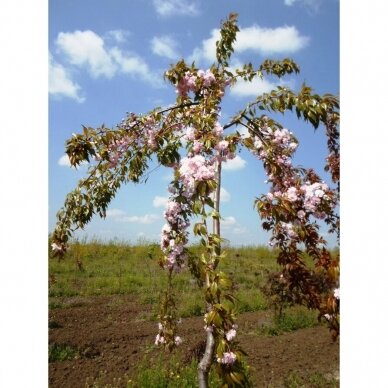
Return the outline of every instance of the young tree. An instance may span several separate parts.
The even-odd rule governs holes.
[[[298,290],[299,302],[319,310],[336,337],[339,331],[339,256],[333,257],[320,234],[316,219],[322,219],[328,224],[330,233],[339,233],[339,218],[336,210],[339,197],[339,103],[337,98],[329,94],[321,96],[312,93],[312,89],[304,84],[298,93],[284,86],[259,96],[236,114],[228,124],[219,123],[220,107],[226,88],[231,87],[240,79],[249,81],[269,75],[281,78],[287,74],[298,73],[300,68],[290,59],[278,60],[266,60],[255,70],[251,63],[232,71],[229,62],[238,30],[236,14],[231,14],[221,27],[221,38],[216,44],[216,62],[206,71],[198,69],[194,63],[190,66],[182,60],[165,72],[165,78],[175,86],[177,93],[176,104],[164,109],[157,108],[144,115],[130,114],[115,128],[83,128],[83,133],[75,135],[67,141],[66,151],[73,167],[85,161],[90,162],[88,176],[79,182],[75,190],[67,195],[64,206],[57,214],[57,224],[52,236],[52,246],[55,255],[63,255],[73,231],[86,225],[95,213],[105,217],[107,207],[121,185],[130,182],[140,183],[146,176],[151,158],[156,158],[159,164],[171,168],[175,175],[169,186],[170,195],[164,215],[166,222],[162,229],[160,265],[167,271],[168,287],[164,294],[159,315],[159,331],[154,342],[171,351],[182,342],[177,333],[177,318],[173,289],[173,276],[187,265],[203,292],[207,311],[205,315],[206,350],[198,366],[199,387],[208,387],[208,372],[213,363],[226,386],[248,386],[248,381],[242,361],[244,353],[235,340],[237,331],[235,305],[232,289],[232,281],[218,267],[224,256],[220,227],[220,195],[222,163],[235,157],[238,150],[245,147],[261,161],[271,186],[270,191],[256,198],[255,206],[263,222],[263,229],[273,232],[269,243],[279,251],[277,261],[283,266],[282,277],[289,290]],[[278,122],[267,115],[272,112],[284,112],[288,110],[312,124],[315,129],[321,126],[326,130],[328,150],[325,169],[330,172],[335,188],[330,188],[313,170],[292,166],[292,156],[298,146],[297,138]],[[200,257],[195,257],[187,250],[189,221],[194,217],[200,220],[193,225],[193,234],[199,237],[204,250]],[[227,134],[226,130],[239,125],[247,127],[249,136],[243,136],[237,131]],[[316,282],[317,274],[325,279],[328,292],[323,294]],[[314,259],[315,270],[308,269],[302,252]]]

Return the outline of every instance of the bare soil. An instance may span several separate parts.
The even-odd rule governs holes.
[[[143,361],[145,356],[149,358],[157,358],[160,353],[154,346],[154,339],[157,332],[157,322],[150,319],[155,310],[155,306],[138,303],[135,297],[130,295],[122,296],[112,296],[63,298],[55,299],[63,304],[62,308],[51,309],[49,319],[49,344],[67,345],[78,350],[79,355],[73,360],[49,362],[49,386],[53,388],[73,388],[84,387],[87,380],[92,381],[100,377],[100,383],[109,384],[117,383],[118,379],[126,375],[130,377],[136,375],[136,369]],[[337,377],[339,373],[339,344],[332,342],[328,329],[322,326],[304,329],[272,337],[259,334],[260,327],[271,321],[271,311],[240,314],[238,318],[238,339],[242,347],[248,354],[248,363],[251,369],[252,379],[257,387],[282,387],[284,379],[293,371],[304,377],[316,373],[329,377]],[[198,343],[204,339],[203,317],[183,319],[179,334],[185,339],[181,351],[189,357]]]

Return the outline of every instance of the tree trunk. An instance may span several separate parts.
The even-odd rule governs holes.
[[[205,352],[203,357],[199,363],[198,368],[198,372],[199,388],[208,388],[208,379],[210,368],[212,364],[214,355],[215,343],[214,336],[212,332],[208,331],[207,336]],[[215,211],[219,213],[221,180],[221,168],[222,164],[220,155],[218,155],[218,158],[216,174],[217,188],[215,192],[214,199],[214,207]],[[220,218],[213,218],[213,233],[220,236]],[[216,255],[220,255],[221,251],[221,247],[219,243],[216,249]],[[207,312],[212,311],[212,305],[207,303]],[[206,286],[209,287],[209,278],[207,273],[206,278]]]

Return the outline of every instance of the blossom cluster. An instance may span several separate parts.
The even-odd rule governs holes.
[[[297,234],[294,229],[294,225],[291,223],[280,222],[280,227],[283,233],[291,239],[296,238],[297,238]]]
[[[299,186],[284,187],[280,188],[275,186],[272,192],[267,193],[267,198],[269,201],[278,200],[286,200],[294,205],[297,210],[296,213],[298,218],[302,221],[307,219],[310,214],[319,219],[323,219],[326,215],[322,210],[323,205],[333,209],[336,205],[336,202],[332,192],[325,182],[316,182],[312,183],[307,180],[304,184]],[[285,180],[281,183],[288,184],[288,180]]]
[[[132,138],[128,136],[124,136],[119,140],[115,141],[111,141],[108,148],[109,161],[110,163],[109,167],[111,168],[116,167],[122,155],[127,151],[129,146],[134,143],[133,142],[133,138]],[[101,161],[101,157],[98,155],[96,159]]]
[[[151,150],[155,151],[157,149],[158,145],[156,140],[158,124],[153,116],[148,116],[141,118],[137,117],[134,113],[130,113],[127,118],[123,118],[121,122],[117,127],[125,131],[118,139],[112,139],[109,143],[107,149],[109,161],[110,162],[109,167],[112,168],[116,167],[119,162],[121,157],[128,151],[129,147],[135,147],[139,148],[146,146]],[[95,159],[98,161],[102,160],[101,156],[97,151]]]
[[[280,128],[274,129],[264,122],[264,125],[260,128],[261,138],[255,135],[254,140],[255,152],[262,161],[272,157],[279,166],[286,167],[291,167],[291,159],[290,157],[296,149],[298,145],[294,137],[292,132],[285,128]],[[265,145],[269,143],[273,146],[272,151],[270,154]]]
[[[167,222],[162,229],[160,246],[166,258],[166,262],[165,267],[171,270],[175,270],[177,273],[184,265],[184,261],[186,257],[186,253],[184,247],[187,241],[187,234],[186,230],[190,224],[185,215],[185,211],[188,205],[177,202],[174,198],[170,198],[166,206],[166,209],[164,213],[164,217]]]
[[[196,92],[202,88],[200,87],[208,87],[216,81],[214,74],[209,70],[203,71],[205,70],[198,70],[196,74],[194,74],[188,70],[185,74],[177,84],[176,86],[178,95],[185,97],[187,96],[189,92]]]
[[[236,331],[237,325],[233,325],[231,329],[225,334],[226,339],[230,342],[231,341],[235,338],[237,333]]]
[[[160,246],[164,255],[163,266],[171,272],[173,271],[178,272],[184,267],[187,254],[185,246],[188,240],[188,234],[187,229],[190,224],[189,219],[191,215],[194,202],[196,198],[198,184],[207,181],[214,180],[216,175],[216,157],[206,157],[200,153],[203,146],[203,139],[192,127],[188,127],[186,131],[186,139],[194,143],[194,153],[189,152],[188,156],[181,159],[179,164],[174,165],[174,171],[175,181],[168,187],[171,194],[165,208],[164,217],[166,222],[162,229]],[[159,328],[159,332],[155,340],[156,345],[162,344],[166,346],[168,342],[179,345],[181,341],[180,337],[168,337],[168,341],[165,334],[172,331],[167,328],[173,328],[172,333],[175,329],[172,320],[163,318]],[[213,135],[221,138],[223,131],[222,126],[218,123],[213,130]],[[228,334],[228,338],[232,339],[236,333],[231,330]],[[170,316],[165,314],[162,316]]]
[[[158,323],[158,325],[159,333],[156,335],[155,340],[155,345],[163,345],[167,343],[167,341],[164,335],[165,329],[164,325],[162,323]],[[179,336],[175,336],[174,339],[174,344],[177,346],[181,345],[183,341],[181,337]]]
[[[268,176],[267,182],[272,182],[272,187],[266,198],[270,205],[283,204],[287,201],[289,209],[291,205],[297,217],[291,222],[279,221],[276,230],[288,239],[298,239],[298,234],[295,228],[302,223],[307,222],[311,214],[318,219],[325,219],[325,210],[333,210],[337,203],[335,195],[325,182],[321,181],[315,175],[313,180],[305,179],[303,180],[298,171],[293,167],[291,158],[297,147],[297,142],[292,133],[287,128],[281,128],[273,129],[267,123],[264,116],[264,124],[260,129],[260,136],[254,136],[253,140],[254,152],[258,158],[264,162],[264,166]],[[272,238],[270,245],[276,245],[279,240],[275,238]]]
[[[224,352],[222,358],[218,357],[217,360],[218,363],[223,364],[231,365],[234,364],[237,358],[236,354],[232,352]]]
[[[180,178],[183,184],[184,189],[183,194],[186,198],[190,199],[194,195],[196,186],[196,182],[199,182],[214,179],[216,171],[214,161],[206,160],[204,156],[200,155],[196,155],[191,157],[186,157],[181,160],[179,170]]]
[[[214,179],[215,175],[215,164],[201,155],[196,155],[191,157],[186,157],[181,160],[179,166],[175,166],[178,171],[180,185],[179,189],[171,185],[169,189],[172,194],[166,206],[164,217],[167,223],[162,227],[161,240],[161,248],[167,259],[166,266],[169,269],[180,270],[184,264],[184,260],[186,256],[184,246],[187,242],[187,229],[190,224],[188,220],[188,214],[190,211],[192,203],[192,198],[196,191],[196,183]],[[180,197],[179,203],[176,197]],[[182,197],[186,199],[182,203]]]
[[[52,250],[56,253],[64,253],[66,250],[66,248],[64,244],[58,244],[54,242],[51,245]]]
[[[332,294],[337,302],[333,305],[335,306],[334,312],[332,309],[331,313],[326,313],[323,315],[326,319],[329,323],[330,322],[338,318],[338,313],[339,313],[338,309],[338,305],[340,298],[340,288],[338,287],[333,290],[333,294]],[[336,310],[338,311],[335,311]]]

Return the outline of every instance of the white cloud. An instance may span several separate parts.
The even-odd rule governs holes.
[[[174,39],[169,36],[163,36],[157,37],[155,36],[151,41],[151,48],[154,54],[171,59],[173,60],[178,58],[180,56],[177,50],[177,43]]]
[[[58,165],[68,167],[72,167],[68,156],[69,155],[65,154],[63,156],[62,155],[58,161]],[[86,161],[82,161],[79,166],[87,165],[89,163]]]
[[[130,34],[130,32],[125,30],[119,29],[117,30],[113,30],[109,31],[106,33],[106,37],[109,39],[113,39],[114,40],[118,43],[124,43],[127,39]]]
[[[219,29],[212,29],[210,38],[206,39],[202,41],[202,46],[199,48],[195,48],[192,54],[188,59],[189,63],[193,61],[198,62],[203,61],[210,63],[216,61],[216,41],[220,39],[221,35]]]
[[[198,14],[199,10],[198,6],[199,4],[197,0],[153,0],[154,6],[157,13],[162,16],[166,17],[176,15],[183,15],[194,16]]]
[[[240,97],[253,96],[257,96],[261,94],[269,92],[276,88],[277,84],[272,83],[265,79],[260,79],[256,78],[251,82],[247,82],[240,79],[231,89],[231,94]]]
[[[301,35],[297,29],[293,26],[286,26],[274,28],[266,28],[255,25],[250,26],[252,27],[243,28],[237,33],[234,48],[236,53],[244,52],[249,50],[263,55],[281,53],[293,53],[305,47],[309,43],[309,38]],[[203,40],[201,46],[194,49],[193,54],[189,57],[189,61],[195,61],[197,62],[202,60],[209,63],[216,61],[216,41],[220,39],[220,29],[213,29],[210,34],[210,38]]]
[[[238,223],[234,216],[229,216],[222,219],[221,220],[221,228],[225,229],[226,233],[226,235],[239,235],[244,234],[248,231],[246,227]]]
[[[125,215],[125,212],[123,210],[119,209],[110,209],[106,211],[106,217],[109,218],[116,218],[121,217]]]
[[[62,96],[66,97],[71,98],[81,103],[85,101],[85,98],[79,95],[81,89],[80,86],[72,81],[68,70],[64,68],[61,64],[55,62],[50,53],[49,58],[49,94],[56,96]]]
[[[137,76],[157,87],[161,87],[163,84],[161,77],[152,72],[147,63],[140,57],[134,54],[123,53],[121,50],[115,47],[110,50],[111,56],[119,66],[119,70],[118,71],[124,74],[128,74],[135,77]]]
[[[231,216],[229,216],[221,219],[221,226],[225,227],[227,228],[236,224],[236,220],[235,217]]]
[[[58,164],[61,166],[71,167],[70,161],[69,158],[67,154],[65,154],[58,160]]]
[[[235,128],[235,130],[239,132],[243,139],[244,138],[250,137],[249,131],[248,131],[247,127],[246,127],[242,125],[237,125]]]
[[[257,96],[264,93],[267,93],[277,88],[278,85],[287,86],[292,88],[294,84],[294,80],[281,80],[276,82],[272,82],[267,79],[256,78],[250,82],[239,79],[236,84],[231,87],[231,95],[238,97],[246,97]],[[234,72],[238,69],[243,69],[243,64],[238,61],[234,61],[234,62],[230,68],[231,71]]]
[[[157,87],[162,86],[162,79],[152,71],[144,60],[136,54],[124,52],[116,46],[112,47],[106,46],[104,40],[98,35],[92,31],[88,30],[86,31],[77,31],[66,33],[63,32],[59,33],[56,43],[59,52],[64,54],[67,59],[72,65],[86,69],[94,78],[102,77],[111,78],[116,75],[121,74],[126,74],[135,77],[139,77]],[[116,40],[124,39],[124,32],[121,30],[109,31],[114,36]]]
[[[118,221],[123,222],[136,223],[145,224],[149,224],[153,223],[160,218],[158,215],[154,214],[147,214],[143,216],[128,216],[117,218]]]
[[[156,207],[164,207],[166,206],[168,201],[168,197],[156,196],[155,197],[153,200],[153,206]]]
[[[306,7],[310,10],[316,12],[318,11],[321,5],[322,1],[323,0],[284,0],[284,4],[287,6],[292,6],[296,3],[299,3]]]
[[[149,224],[153,223],[160,218],[158,215],[154,214],[148,214],[141,216],[128,216],[123,210],[119,209],[110,209],[106,211],[106,216],[107,218],[111,218],[115,221],[120,222],[124,222],[145,224]]]
[[[111,79],[117,70],[117,67],[105,48],[103,39],[91,30],[81,31],[78,30],[70,33],[60,32],[56,41],[56,43],[60,51],[66,55],[70,63],[77,66],[83,66],[87,68],[93,77],[104,76]]]
[[[247,162],[238,155],[233,159],[227,161],[223,163],[222,168],[223,170],[232,171],[240,170],[240,169],[244,168]]]
[[[230,201],[231,196],[230,194],[225,188],[221,187],[220,192],[220,201],[222,202],[226,202]]]
[[[236,226],[236,227],[232,229],[232,233],[235,234],[239,235],[244,234],[247,232],[247,228],[243,226],[240,225]]]
[[[241,28],[237,35],[235,50],[237,52],[243,52],[249,50],[263,54],[284,53],[292,53],[298,51],[303,48],[308,44],[309,38],[301,35],[297,29],[293,26],[286,26],[274,28],[265,28],[255,25],[245,28]]]

